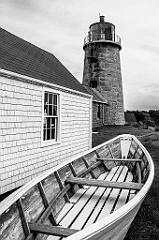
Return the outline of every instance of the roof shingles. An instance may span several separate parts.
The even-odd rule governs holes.
[[[41,49],[30,43],[12,34],[1,28],[0,29],[0,68],[6,70],[10,71],[40,80],[50,83],[56,84],[64,87],[78,91],[83,93],[87,93],[87,92],[80,82],[75,78],[57,58],[52,54],[46,51]]]

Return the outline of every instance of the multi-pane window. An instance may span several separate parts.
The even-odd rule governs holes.
[[[44,114],[43,131],[43,141],[52,140],[53,140],[57,141],[58,135],[58,127],[59,117],[58,112],[59,105],[59,98],[58,100],[59,95],[51,92],[45,91],[44,94]]]

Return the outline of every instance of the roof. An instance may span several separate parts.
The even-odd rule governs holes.
[[[87,93],[85,89],[82,85],[66,68],[54,55],[46,51],[41,49],[34,45],[20,38],[1,28],[0,29],[0,68],[6,70],[20,74],[40,80],[44,81],[44,82],[56,84],[64,87],[78,91],[83,93]]]
[[[136,117],[135,116],[133,112],[126,112],[124,113],[125,117],[125,121],[129,123],[137,123]]]
[[[89,87],[85,85],[83,85],[89,94],[93,96],[93,102],[96,102],[104,104],[108,104],[107,98],[106,100],[102,95],[97,89]]]

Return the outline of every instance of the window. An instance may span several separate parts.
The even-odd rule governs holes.
[[[101,117],[101,107],[99,103],[97,106],[97,119],[100,119]]]
[[[59,97],[60,95],[58,93],[49,91],[44,91],[43,99],[43,122],[42,137],[43,143],[50,142],[57,142],[59,139]]]
[[[93,88],[97,88],[97,81],[91,81],[90,83],[90,87]]]

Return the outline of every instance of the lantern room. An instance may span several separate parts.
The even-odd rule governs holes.
[[[109,41],[120,45],[120,49],[121,47],[121,41],[120,37],[115,34],[115,25],[109,22],[105,22],[105,16],[100,16],[100,21],[92,24],[90,25],[88,35],[84,40],[84,47],[86,43],[87,44],[88,44],[92,42],[100,41]]]

